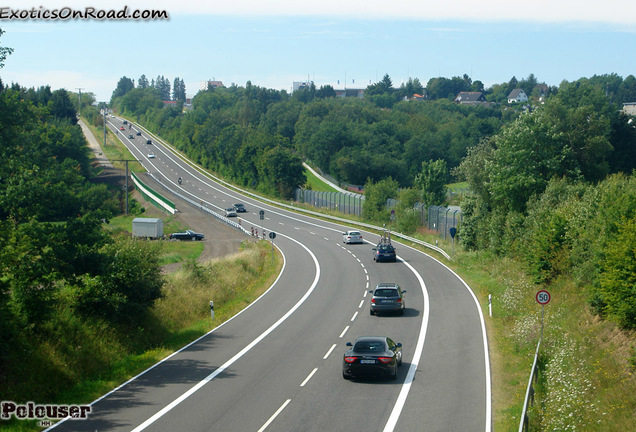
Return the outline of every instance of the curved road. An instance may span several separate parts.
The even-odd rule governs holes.
[[[60,422],[54,429],[81,431],[322,431],[376,430],[393,431],[491,431],[490,375],[483,317],[473,293],[458,277],[440,262],[405,245],[397,244],[398,263],[374,263],[370,244],[344,245],[341,241],[345,227],[266,205],[223,186],[182,161],[137,125],[118,135],[150,172],[168,186],[219,211],[237,202],[244,202],[249,213],[242,215],[243,223],[278,233],[275,242],[286,262],[278,281],[262,297],[225,324],[94,402],[88,420]],[[403,344],[403,363],[397,381],[359,380],[346,381],[342,377],[342,357],[347,342],[364,335],[386,335]],[[381,282],[397,282],[407,291],[405,316],[370,316],[368,290]],[[109,126],[119,130],[122,119],[108,118]],[[375,243],[378,236],[363,232],[366,240]],[[265,221],[259,221],[258,211],[265,210]],[[178,175],[184,179],[182,185],[177,184]],[[153,145],[145,144],[149,137]]]

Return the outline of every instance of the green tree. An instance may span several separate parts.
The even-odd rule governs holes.
[[[58,119],[66,119],[73,125],[77,124],[77,113],[74,105],[71,101],[68,92],[62,88],[53,92],[49,104],[51,114]]]
[[[8,47],[1,47],[0,45],[0,69],[4,67],[4,63],[8,55],[10,55],[13,51],[13,49]],[[0,27],[0,37],[6,32],[4,31],[3,31]]]
[[[569,109],[556,99],[550,99],[543,107],[530,114],[523,115],[493,138],[495,149],[492,154],[492,161],[488,168],[489,191],[496,206],[523,212],[530,196],[543,192],[549,180],[555,176],[563,176],[573,179],[585,178],[591,180],[598,180],[607,174],[607,156],[612,146],[608,143],[609,123],[607,118],[594,112],[589,106]]]
[[[113,92],[111,98],[111,105],[116,98],[123,96],[134,88],[134,84],[131,79],[124,76],[119,81],[116,88]]]
[[[399,191],[397,200],[396,213],[397,228],[399,232],[409,234],[415,232],[420,223],[421,216],[419,211],[413,207],[420,201],[421,193],[422,192],[414,188],[406,188]]]
[[[139,88],[144,89],[150,86],[150,84],[145,74],[142,74],[138,80],[138,84],[137,82]]]
[[[448,179],[448,172],[446,162],[442,160],[430,161],[426,162],[422,162],[422,167],[421,171],[416,177],[414,182],[422,191],[423,201],[425,206],[436,205],[441,205],[446,199],[447,194],[446,187]]]
[[[114,321],[135,321],[137,316],[161,297],[161,288],[163,284],[163,277],[159,267],[158,245],[153,245],[129,239],[121,239],[107,244],[100,249],[101,262],[98,271],[84,276],[75,293],[75,299],[77,306],[83,313],[91,315],[96,314],[106,317]]]
[[[379,82],[372,84],[367,87],[365,91],[365,95],[371,96],[376,95],[380,95],[390,93],[394,91],[392,84],[392,81],[388,74],[385,74],[383,78]]]
[[[186,91],[185,84],[183,80],[177,77],[174,79],[173,88],[173,100],[185,102],[186,98]]]
[[[365,198],[362,210],[362,214],[365,219],[378,222],[389,222],[390,212],[387,207],[387,200],[391,198],[396,198],[398,193],[398,182],[390,178],[380,180],[376,183],[369,179],[366,183],[364,188]]]
[[[322,99],[336,97],[336,93],[333,87],[329,85],[324,85],[326,86],[321,86],[318,90],[315,97],[322,98]]]
[[[604,251],[605,258],[601,264],[600,282],[598,291],[605,305],[604,311],[609,318],[625,328],[636,329],[636,217],[622,222],[616,238],[607,244]]]
[[[302,165],[302,160],[288,149],[278,144],[277,146],[265,152],[261,157],[259,169],[261,181],[269,186],[279,197],[287,199],[292,198],[295,189],[305,184],[307,180]]]

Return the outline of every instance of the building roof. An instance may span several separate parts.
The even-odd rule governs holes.
[[[508,99],[516,99],[522,92],[525,96],[525,94],[524,90],[520,88],[515,88],[517,89],[513,89],[508,96]]]
[[[464,103],[469,102],[478,102],[485,101],[485,98],[482,92],[460,92],[455,99],[456,102],[460,102]]]

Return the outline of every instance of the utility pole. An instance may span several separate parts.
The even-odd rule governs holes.
[[[125,178],[125,185],[126,205],[125,214],[128,215],[129,206],[128,189],[128,162],[139,162],[139,160],[135,159],[123,159],[119,160],[112,160],[115,161],[124,161],[125,163],[125,173],[126,171]]]
[[[107,137],[106,130],[106,118],[108,109],[105,107],[104,106],[103,113],[103,134],[104,150],[106,146],[106,135]]]
[[[79,90],[79,96],[78,113],[79,117],[81,117],[81,90],[85,88],[75,88]]]

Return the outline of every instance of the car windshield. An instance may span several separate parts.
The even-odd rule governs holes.
[[[397,297],[399,296],[397,290],[393,289],[376,289],[374,296],[379,297]]]
[[[354,347],[354,351],[361,353],[368,353],[381,352],[385,351],[385,343],[380,340],[373,340],[371,341],[366,341],[356,342]]]

